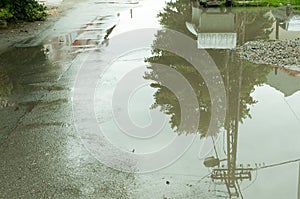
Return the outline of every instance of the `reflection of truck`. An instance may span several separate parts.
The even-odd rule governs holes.
[[[237,37],[235,23],[235,17],[234,13],[226,11],[221,8],[206,8],[192,7],[192,22],[186,22],[186,26],[189,31],[196,36],[197,36],[198,48],[211,49],[233,49],[236,47]]]

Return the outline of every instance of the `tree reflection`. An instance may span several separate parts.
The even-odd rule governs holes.
[[[6,96],[10,95],[13,89],[18,89],[18,91],[24,90],[26,85],[37,82],[47,81],[49,77],[41,76],[52,69],[51,68],[46,59],[44,53],[41,49],[41,45],[36,47],[20,48],[14,48],[1,54],[0,55],[0,97]]]
[[[271,28],[274,22],[274,19],[270,16],[269,12],[270,10],[266,8],[246,8],[248,9],[242,8],[244,9],[240,9],[234,10],[235,16],[236,14],[237,31],[239,34],[238,40],[238,44],[243,44],[243,43],[248,41],[260,39],[267,40],[269,39],[269,35],[274,30]]]
[[[2,97],[10,95],[13,88],[13,86],[12,82],[9,77],[7,72],[4,68],[0,66],[0,97]]]
[[[201,118],[199,122],[199,127],[202,131],[200,132],[207,131],[209,123],[210,113],[210,103],[211,103],[208,90],[202,77],[194,67],[190,65],[187,61],[171,53],[167,52],[162,52],[165,54],[161,56],[155,56],[148,59],[149,63],[158,63],[168,65],[175,68],[179,72],[180,72],[193,88],[199,104],[200,110],[196,110],[192,109],[188,111],[200,111]],[[165,72],[158,67],[154,65],[149,67],[152,72],[145,74],[145,78],[153,80],[157,83],[150,84],[153,87],[158,89],[154,95],[155,102],[152,106],[152,108],[160,107],[160,110],[166,114],[171,116],[170,123],[172,128],[176,130],[179,133],[183,133],[178,131],[181,120],[180,104],[177,98],[174,93],[157,81],[160,76],[164,76]],[[182,127],[186,133],[195,133],[192,127],[185,126],[184,128]],[[178,93],[185,93],[185,87],[180,85],[177,86]],[[193,112],[191,115],[195,115]]]
[[[154,95],[155,102],[151,108],[160,108],[161,111],[170,116],[170,122],[171,126],[178,134],[185,133],[195,133],[192,128],[186,127],[183,132],[178,130],[181,121],[180,104],[174,93],[160,83],[157,78],[164,73],[154,63],[167,65],[181,73],[187,80],[194,90],[198,100],[200,110],[190,110],[193,111],[200,111],[200,118],[198,132],[201,136],[206,136],[211,119],[211,101],[209,91],[203,78],[195,68],[184,59],[172,53],[154,48],[152,51],[152,56],[146,59],[149,64],[149,72],[145,74],[145,79],[153,80],[155,82],[151,86],[157,89]],[[208,50],[209,55],[213,58],[222,76],[226,88],[227,100],[227,106],[226,123],[230,129],[230,123],[236,119],[241,123],[246,117],[251,117],[250,112],[250,106],[256,103],[251,94],[254,90],[255,86],[261,85],[267,81],[266,75],[273,69],[271,67],[254,64],[240,60],[233,50]],[[238,35],[238,45],[250,40],[261,38],[268,38],[270,32],[269,30],[272,25],[272,20],[266,15],[267,10],[252,11],[240,10],[235,11],[236,28]],[[191,21],[191,6],[187,0],[178,0],[178,1],[167,3],[163,11],[158,15],[161,23],[164,27],[178,31],[186,34],[190,34],[185,25],[185,21]],[[158,31],[155,43],[166,39],[163,31]],[[184,92],[184,88],[178,87],[183,90],[178,92]]]
[[[166,3],[166,5],[162,12],[161,11],[158,15],[160,22],[164,27],[178,31],[184,33],[188,35],[190,34],[189,32],[185,27],[185,22],[191,20],[192,12],[191,6],[190,4],[191,0],[176,0],[178,1],[173,1]]]

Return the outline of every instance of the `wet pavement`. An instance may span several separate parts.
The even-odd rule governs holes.
[[[81,32],[81,26],[91,21],[98,16],[99,9],[94,6],[94,12],[85,11],[84,19],[76,21],[72,20],[81,10],[76,9],[68,11],[56,24],[53,28],[43,33],[41,37],[31,38],[16,44],[16,48],[1,54],[1,75],[5,80],[4,84],[3,103],[4,108],[1,109],[1,163],[0,198],[108,198],[129,198],[129,192],[126,187],[130,187],[134,179],[133,175],[112,170],[100,164],[84,149],[77,135],[73,124],[72,113],[71,92],[77,71],[81,64],[81,57],[72,54],[76,50],[70,45],[73,43],[67,43],[57,39],[53,36],[66,36],[77,30]],[[107,15],[116,16],[115,10],[123,10],[122,6],[102,13],[101,17]],[[88,8],[95,3],[91,1],[78,3],[81,8]],[[72,25],[66,21],[74,21]],[[63,24],[69,24],[68,28]],[[97,31],[100,35],[104,33]]]
[[[0,161],[0,198],[168,198],[228,198],[238,193],[241,198],[273,199],[296,198],[300,191],[298,179],[300,151],[299,143],[300,111],[300,81],[297,67],[293,70],[248,62],[239,58],[232,46],[240,46],[249,41],[260,39],[274,39],[276,21],[269,9],[201,10],[182,0],[165,5],[164,1],[119,1],[77,0],[76,4],[70,1],[49,1],[51,5],[68,7],[53,26],[35,37],[27,38],[17,43],[10,49],[0,54]],[[194,43],[187,48],[198,52],[197,43],[205,37],[205,43],[200,43],[199,47],[212,46],[203,54],[213,61],[223,82],[224,96],[226,108],[219,106],[215,109],[211,91],[206,77],[194,67],[179,55],[156,47],[161,42],[167,46],[181,44],[179,40],[173,40],[163,31],[163,27],[175,30],[189,36]],[[81,98],[78,102],[76,94],[90,95],[90,79],[97,77],[92,95],[94,108],[91,115],[88,108],[90,99]],[[210,156],[214,156],[222,160],[219,167],[205,168],[203,161]],[[291,32],[279,26],[280,39],[300,37],[300,30]],[[139,28],[155,28],[154,35],[144,38],[135,32],[126,33]],[[84,126],[90,117],[96,121],[103,134],[91,133],[89,126]],[[217,124],[218,131],[213,139],[207,136],[211,123]],[[199,107],[193,107],[192,95],[186,95],[188,88],[192,88]],[[226,113],[223,124],[219,120],[215,123],[214,110],[221,116],[224,109]],[[214,26],[205,24],[219,23],[220,15],[230,27],[220,25]],[[230,170],[247,177],[235,181]],[[214,146],[208,151],[203,150],[202,145],[212,141]],[[133,122],[134,126],[122,122],[126,113]],[[219,173],[230,176],[221,180],[211,178]],[[105,139],[114,144],[122,153],[110,148]],[[230,192],[226,187],[226,179],[233,180]],[[182,75],[174,80],[174,76],[170,76],[175,70]],[[219,49],[217,40],[221,37],[225,41]],[[201,119],[195,123],[192,116],[199,114]],[[84,77],[82,91],[79,86],[82,73]],[[174,149],[166,150],[175,140],[177,141]],[[187,112],[181,108],[182,103],[188,103]],[[130,97],[124,101],[124,96],[129,89]],[[73,106],[83,103],[82,109]],[[155,62],[169,67],[158,67]],[[111,33],[106,31],[116,25]],[[228,35],[235,40],[225,40]],[[205,17],[210,20],[199,23]],[[180,84],[181,78],[188,80]],[[149,154],[150,159],[142,159]],[[126,172],[128,167],[133,172]],[[169,153],[158,153],[165,150]],[[138,173],[147,170],[152,172]]]

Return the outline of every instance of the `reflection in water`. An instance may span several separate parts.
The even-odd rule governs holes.
[[[227,51],[216,51],[212,50],[208,52],[215,61],[222,75],[225,84],[227,97],[227,108],[225,128],[228,142],[227,147],[227,164],[221,168],[214,169],[211,176],[215,180],[221,180],[225,183],[231,196],[239,195],[237,180],[246,179],[251,179],[250,169],[238,167],[236,165],[237,154],[238,124],[243,121],[246,117],[250,117],[250,110],[249,106],[254,104],[255,102],[251,95],[255,87],[267,81],[266,75],[273,69],[269,67],[264,67],[248,63],[243,63],[233,52]],[[211,104],[209,92],[202,77],[193,67],[183,60],[175,55],[163,52],[161,56],[149,58],[149,62],[167,63],[184,75],[197,93],[198,101],[200,108],[200,117],[198,133],[204,138],[211,120]],[[181,116],[179,104],[174,94],[164,86],[158,83],[152,85],[158,89],[154,96],[156,101],[153,107],[160,107],[163,112],[171,116],[171,125],[175,130],[179,130]],[[160,75],[160,70],[155,67],[149,67],[153,71],[145,76],[155,81],[155,77]],[[217,165],[213,166],[219,166],[219,159],[218,154],[212,161],[217,161]],[[185,132],[195,133],[187,127],[186,127]]]
[[[0,66],[0,109],[6,107],[10,106],[10,105],[7,99],[4,99],[11,94],[13,88],[13,84],[5,68],[1,67],[1,64]]]
[[[282,67],[279,68],[274,68],[274,71],[269,73],[267,76],[267,84],[278,90],[283,93],[285,97],[291,96],[300,90],[299,86],[300,84],[300,72],[292,70]]]
[[[275,18],[276,22],[274,26],[275,32],[273,35],[274,39],[290,39],[297,38],[299,37],[300,27],[300,13],[299,11],[295,11],[289,6],[285,6],[287,7],[282,7],[271,11],[272,16]]]
[[[113,20],[113,16],[107,15],[109,16],[101,16],[97,17],[88,23],[83,26],[77,31],[72,32],[58,36],[59,37],[52,38],[50,42],[44,45],[44,52],[48,59],[53,62],[58,62],[66,61],[66,59],[73,59],[79,53],[92,50],[92,51],[100,49],[101,45],[107,46],[109,41],[108,37],[116,26],[117,20]],[[105,27],[106,21],[113,21],[114,25],[111,27]]]
[[[12,84],[15,89],[20,88],[20,84],[27,84],[34,83],[35,81],[39,82],[40,80],[37,78],[41,75],[53,69],[47,61],[42,51],[41,52],[42,46],[36,46],[38,47],[22,48],[16,48],[4,53],[0,55],[1,75],[2,76],[1,80],[1,84],[6,85],[6,88],[3,90],[10,91],[5,94],[9,94],[12,89]],[[31,75],[35,73],[37,75],[29,77]]]
[[[235,20],[235,16],[232,12],[228,12],[227,9],[219,8],[208,8],[206,9],[198,7],[192,7],[192,23],[186,22],[186,25],[190,32],[197,37],[198,48],[209,49],[233,49],[236,47],[237,37]]]
[[[6,96],[10,95],[13,88],[13,85],[11,80],[7,73],[6,69],[0,66],[0,97]]]
[[[20,119],[27,113],[32,111],[36,104],[40,103],[41,98],[47,93],[52,90],[63,90],[64,88],[55,87],[52,82],[58,79],[62,71],[66,70],[63,66],[52,64],[48,61],[42,50],[43,46],[35,46],[37,47],[18,48],[14,48],[0,55],[0,133],[0,143],[5,140],[19,122]]]
[[[276,32],[279,33],[278,31],[279,26],[285,30],[288,31],[300,31],[300,14],[293,11],[293,10],[289,5],[284,8],[277,9],[272,11],[272,13],[276,20]],[[278,36],[277,36],[278,38],[280,37]]]
[[[286,90],[286,97],[300,90],[299,81],[295,79],[287,78],[292,81],[298,81],[294,84],[294,88],[285,88],[281,85],[276,85],[276,81],[286,82],[277,76],[291,72],[282,69],[273,76],[274,72],[272,67],[264,65],[259,65],[240,60],[238,56],[233,50],[237,45],[241,45],[248,41],[259,39],[269,39],[269,36],[272,31],[273,20],[269,14],[269,10],[263,9],[250,10],[240,9],[236,10],[212,9],[206,9],[198,7],[189,7],[185,0],[177,0],[179,1],[167,3],[163,12],[159,13],[160,22],[167,28],[173,29],[189,35],[197,40],[198,48],[205,48],[216,64],[222,76],[225,85],[227,98],[226,120],[224,125],[226,140],[227,140],[224,160],[215,149],[215,156],[209,157],[204,160],[204,165],[208,167],[212,167],[210,178],[216,183],[225,184],[227,195],[222,197],[243,197],[240,186],[240,182],[244,180],[252,180],[252,172],[258,169],[281,165],[279,164],[268,166],[258,164],[253,168],[238,163],[237,158],[239,125],[247,118],[251,118],[250,111],[250,107],[256,103],[251,94],[252,94],[255,88],[264,84],[268,84],[281,87],[280,90]],[[210,123],[215,118],[211,118],[211,99],[205,82],[202,76],[184,59],[172,53],[158,49],[153,49],[153,56],[145,59],[150,64],[149,68],[150,72],[145,73],[145,79],[151,80],[157,82],[150,85],[158,90],[154,95],[155,102],[151,108],[160,108],[161,111],[170,116],[170,123],[172,127],[178,134],[185,133],[196,133],[186,125],[184,131],[179,130],[181,118],[179,103],[175,95],[166,87],[159,82],[158,77],[164,73],[159,67],[151,63],[158,63],[170,66],[182,74],[188,81],[195,91],[200,108],[200,116],[199,127],[197,132],[201,137],[205,137]],[[164,31],[159,31],[156,36],[157,38],[156,42],[168,40],[166,37],[164,40]],[[179,87],[180,92],[184,93],[184,88]],[[288,162],[297,162],[299,159]]]
[[[238,122],[250,116],[249,111],[249,105],[256,103],[250,95],[253,91],[255,86],[261,85],[267,81],[266,75],[271,72],[272,68],[270,67],[253,64],[239,60],[238,56],[232,50],[208,50],[209,55],[212,57],[222,75],[226,87],[228,88],[227,93],[230,103],[234,105],[240,104]],[[173,54],[159,49],[153,49],[154,55],[147,59],[148,62],[166,64],[180,72],[189,82],[196,91],[200,108],[201,118],[199,122],[199,133],[205,137],[210,119],[211,113],[211,104],[209,92],[203,79],[199,73],[184,59]],[[266,29],[270,28],[272,24],[272,20],[265,16],[267,11],[263,11],[259,10],[253,14],[244,11],[240,11],[235,14],[235,21],[239,21],[236,25],[235,30],[238,36],[237,41],[246,41],[255,38],[266,37]],[[159,14],[161,22],[166,27],[191,35],[189,31],[186,27],[186,22],[191,20],[191,8],[183,1],[175,1],[167,4],[165,11]],[[156,101],[153,107],[161,107],[162,111],[171,116],[171,124],[173,128],[179,127],[180,119],[179,104],[175,99],[177,98],[167,89],[158,82],[151,86],[158,88],[154,96]],[[145,79],[150,79],[155,81],[161,72],[158,67],[149,65],[151,72],[145,75]],[[261,20],[265,21],[263,30],[257,31],[253,31],[253,24],[258,24]],[[157,33],[157,41],[162,40],[165,32],[161,31]],[[172,17],[180,19],[186,19],[186,21],[174,20],[169,21]],[[229,108],[229,114],[235,114],[235,109]],[[235,98],[240,94],[240,100]],[[186,132],[195,133],[188,130]],[[173,10],[179,10],[175,13]],[[232,12],[229,17],[232,18]],[[186,11],[186,14],[181,11]],[[247,24],[242,27],[242,24]],[[215,13],[217,16],[219,13]],[[201,31],[199,28],[197,31]],[[245,31],[240,31],[242,29]]]
[[[255,39],[268,39],[269,35],[272,31],[271,27],[273,23],[273,19],[266,14],[270,11],[262,9],[254,11],[237,10],[233,10],[229,8],[210,8],[196,7],[192,6],[192,18],[185,24],[190,33],[191,33],[197,37],[198,44],[198,48],[211,49],[234,49],[237,45],[241,45],[248,41]]]
[[[293,15],[292,17],[291,15],[286,23],[286,27],[285,25],[287,31],[300,31],[300,15]]]

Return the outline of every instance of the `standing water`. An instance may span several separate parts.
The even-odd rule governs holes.
[[[300,153],[299,141],[300,113],[300,67],[283,68],[249,62],[241,59],[236,49],[249,41],[258,40],[294,39],[300,36],[297,24],[297,12],[290,17],[281,9],[273,10],[262,8],[215,8],[203,9],[185,0],[167,2],[157,1],[90,1],[83,3],[58,21],[50,31],[46,32],[45,41],[34,47],[27,46],[34,44],[34,40],[21,41],[15,49],[0,55],[3,106],[0,113],[2,119],[0,138],[2,157],[7,162],[2,170],[7,182],[2,182],[4,196],[9,196],[10,178],[15,178],[21,188],[14,191],[15,196],[23,195],[29,189],[36,194],[44,194],[22,185],[31,182],[10,172],[10,168],[20,160],[53,187],[46,191],[45,195],[62,197],[145,198],[248,198],[266,199],[298,198],[299,190],[298,176]],[[15,155],[21,151],[11,150],[15,143],[21,143],[24,155]],[[54,153],[46,149],[48,145],[57,147]],[[23,58],[15,61],[12,55],[18,53]],[[43,190],[42,184],[34,184],[37,190]],[[96,120],[97,132],[92,127],[92,120]],[[28,176],[26,169],[16,174]],[[18,139],[18,133],[24,136]],[[26,149],[34,155],[28,155]],[[32,141],[32,134],[36,135]]]

